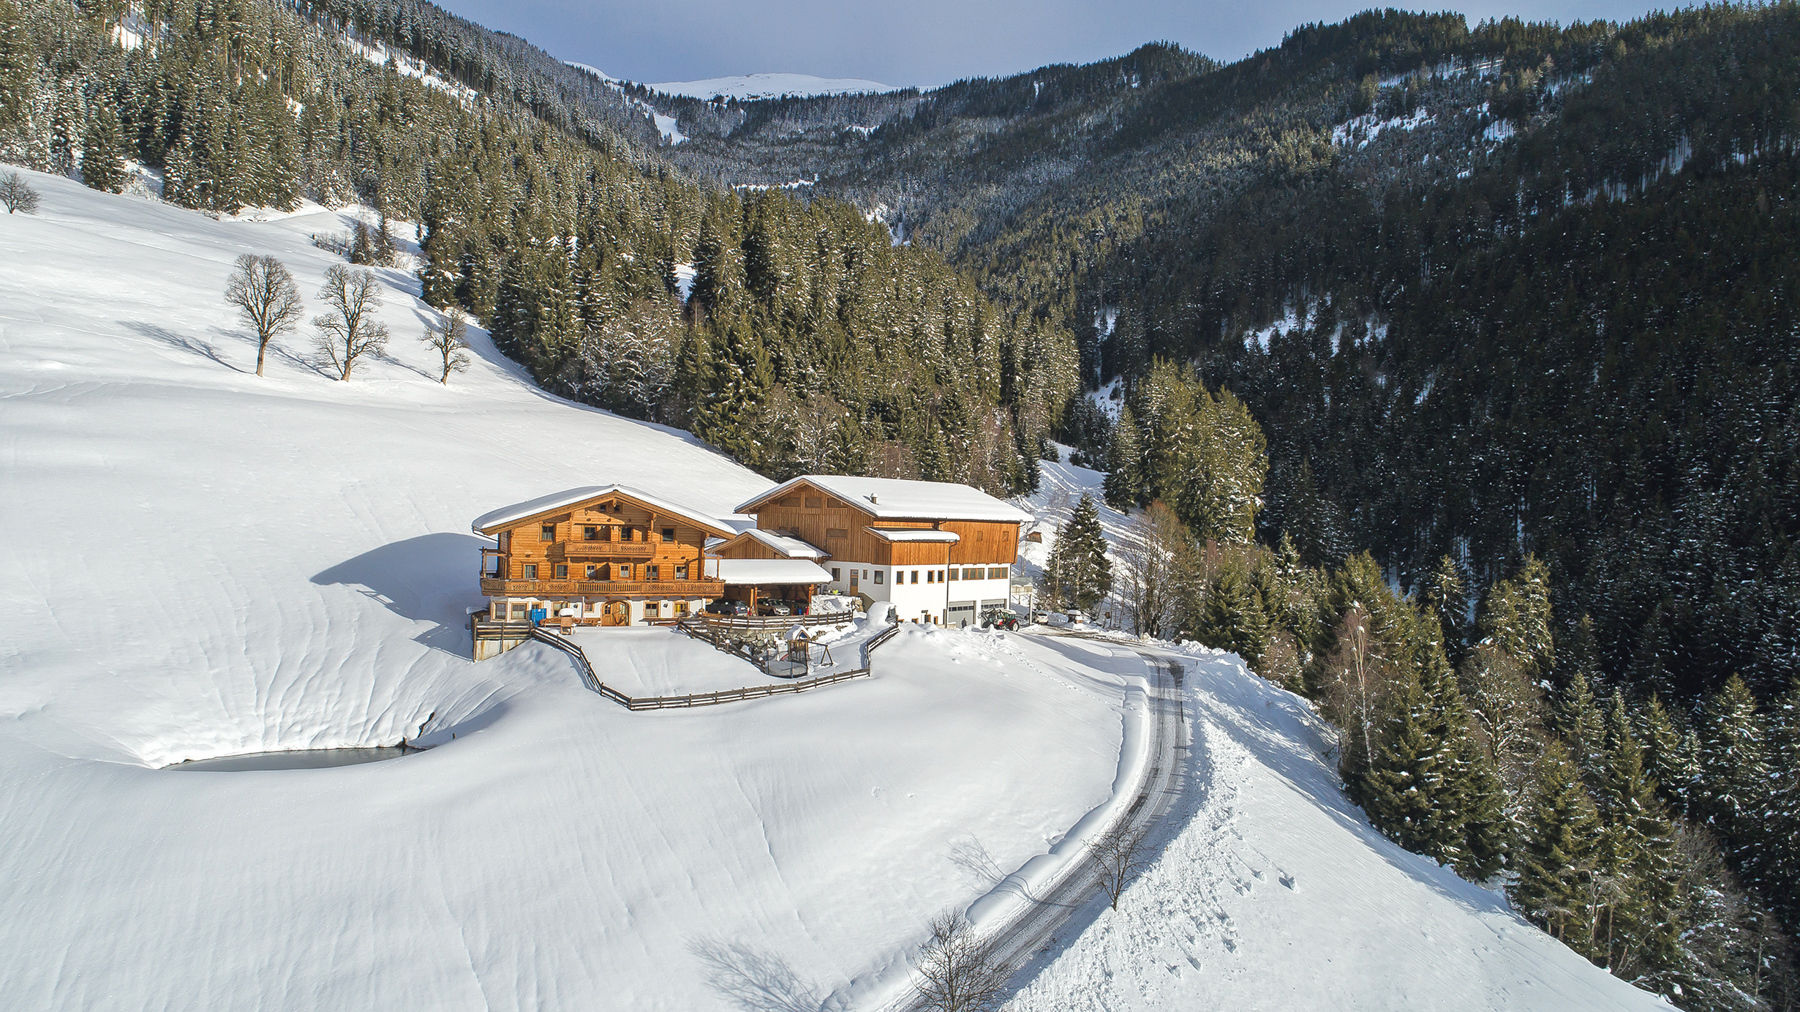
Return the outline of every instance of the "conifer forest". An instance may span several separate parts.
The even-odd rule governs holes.
[[[1595,964],[1689,1009],[1800,1009],[1800,47],[1800,4],[1709,5],[1623,23],[1542,24],[1383,10],[1293,29],[1279,46],[1227,64],[1159,42],[1105,62],[876,94],[708,102],[607,81],[420,0],[0,0],[0,161],[217,214],[360,203],[375,221],[342,244],[359,265],[407,258],[427,303],[464,314],[547,390],[608,410],[681,428],[771,479],[833,472],[965,482],[1005,497],[1035,490],[1041,461],[1061,455],[1105,473],[1104,505],[1130,518],[1130,537],[1107,543],[1095,501],[1083,500],[1043,575],[1046,594],[1074,609],[1112,601],[1126,631],[1235,650],[1263,677],[1308,698],[1337,729],[1344,787],[1389,838],[1506,893],[1517,910]],[[671,144],[647,111],[678,121],[686,140]],[[444,338],[444,381],[462,345]]]

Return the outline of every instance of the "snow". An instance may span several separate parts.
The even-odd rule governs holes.
[[[1341,794],[1330,755],[1333,734],[1304,701],[1252,675],[1237,657],[1188,644],[1187,706],[1193,742],[1188,757],[1189,792],[1164,849],[1126,890],[1115,913],[1103,908],[1006,1007],[1010,1010],[1221,1008],[1667,1009],[1658,999],[1602,972],[1510,911],[1503,898],[1385,840]]]
[[[898,543],[939,543],[954,544],[960,541],[960,536],[956,532],[922,529],[892,529],[868,528],[871,534],[883,540]]]
[[[475,364],[444,387],[431,375],[415,278],[383,270],[391,350],[337,383],[307,364],[300,339],[283,338],[261,380],[251,374],[255,350],[218,296],[235,256],[270,252],[294,269],[310,309],[329,257],[306,238],[340,220],[328,211],[268,222],[224,221],[31,173],[45,207],[0,229],[0,519],[21,536],[0,557],[0,603],[9,617],[0,657],[0,881],[0,991],[13,1007],[397,1007],[732,1008],[745,989],[779,980],[842,1008],[896,985],[931,916],[989,892],[957,860],[973,843],[1009,872],[1041,855],[1110,794],[1122,747],[1123,683],[1050,652],[1023,667],[992,636],[909,627],[877,653],[876,675],[813,692],[688,711],[632,713],[583,689],[567,656],[533,643],[479,664],[469,661],[465,611],[481,604],[472,517],[489,506],[595,474],[661,490],[717,515],[769,483],[678,433],[548,397],[474,329]],[[428,752],[360,766],[191,776],[158,769],[184,759],[277,750],[391,744],[423,730]],[[649,679],[687,665],[627,638],[589,657]]]
[[[692,262],[674,264],[673,271],[677,290],[682,301],[687,302],[690,298],[697,271],[696,264]]]
[[[862,94],[891,92],[897,88],[865,79],[847,78],[826,78],[803,74],[781,73],[756,73],[698,80],[649,84],[650,89],[667,94],[702,99],[729,99],[746,100],[781,97],[805,97],[838,94]]]
[[[679,129],[676,117],[670,116],[650,109],[649,113],[658,132],[672,145],[683,143],[689,138]]]
[[[830,574],[816,563],[802,559],[719,559],[707,562],[709,575],[716,575],[728,584],[826,584],[831,582]]]
[[[1307,299],[1303,305],[1288,304],[1283,307],[1283,317],[1260,328],[1246,331],[1244,335],[1245,347],[1268,352],[1271,340],[1278,334],[1287,335],[1311,328],[1315,325],[1321,308],[1327,304],[1324,300]]]
[[[1123,377],[1114,377],[1098,390],[1089,392],[1087,395],[1096,408],[1112,422],[1117,422],[1124,406],[1123,385]]]
[[[338,40],[356,54],[378,66],[387,66],[391,59],[398,73],[453,96],[465,107],[474,107],[477,96],[473,89],[435,73],[428,65],[407,53],[391,50],[380,41],[365,41],[352,31],[338,36]]]
[[[573,61],[565,61],[566,65],[593,75],[606,83],[619,83],[619,79],[613,77],[593,66]]]
[[[1377,140],[1385,131],[1394,130],[1407,132],[1416,130],[1431,123],[1435,117],[1426,109],[1422,107],[1407,115],[1380,119],[1376,113],[1362,114],[1334,127],[1332,134],[1333,145],[1362,148]]]
[[[489,535],[496,528],[534,516],[608,495],[617,494],[637,501],[658,511],[681,517],[716,534],[730,534],[730,530],[717,518],[697,508],[678,503],[666,497],[614,482],[612,485],[583,486],[541,496],[491,511],[475,519],[471,524],[472,533]]]
[[[801,475],[741,503],[733,512],[748,513],[759,504],[780,496],[805,482],[843,500],[865,513],[880,519],[927,519],[1022,522],[1032,519],[1028,514],[973,487],[961,484],[900,479],[831,475]]]
[[[752,527],[742,532],[742,534],[787,558],[818,560],[826,558],[827,553],[803,540]]]
[[[0,994],[18,1008],[863,1008],[905,992],[907,959],[934,913],[961,908],[992,929],[1020,889],[1083,854],[1084,834],[1122,803],[1143,758],[1143,664],[1118,645],[907,625],[876,654],[874,676],[806,693],[700,709],[632,713],[583,689],[567,656],[535,642],[479,664],[467,660],[466,610],[481,605],[471,518],[488,505],[597,476],[655,490],[719,517],[769,484],[682,434],[550,397],[472,327],[473,366],[440,386],[419,335],[436,317],[404,270],[379,270],[393,344],[341,384],[314,367],[299,337],[282,338],[262,379],[251,374],[256,350],[218,296],[236,255],[272,253],[293,269],[310,305],[331,257],[307,241],[344,218],[320,208],[269,221],[220,220],[30,172],[44,210],[0,225],[0,516],[15,538],[0,558],[0,769]],[[1015,1008],[1398,1007],[1649,1007],[1650,1001],[1523,923],[1495,896],[1385,842],[1337,790],[1326,730],[1301,701],[1250,676],[1234,658],[1191,647],[1192,792],[1116,915],[1084,909]],[[601,677],[636,686],[736,687],[755,670],[665,630],[581,630]],[[294,749],[391,745],[406,737],[431,750],[361,766],[192,775],[159,768],[186,759]],[[1048,461],[1032,511],[1059,520],[1099,473]],[[1109,537],[1128,536],[1122,515],[1100,509]],[[1051,542],[1024,545],[1027,572]]]

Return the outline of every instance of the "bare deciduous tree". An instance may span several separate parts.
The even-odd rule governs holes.
[[[1134,523],[1136,539],[1128,542],[1123,552],[1125,597],[1133,615],[1135,632],[1140,636],[1161,637],[1175,631],[1180,585],[1185,572],[1194,569],[1195,547],[1186,527],[1165,504],[1157,500]]]
[[[9,214],[21,212],[31,214],[38,210],[40,201],[39,195],[17,171],[8,171],[0,174],[0,204],[4,204]]]
[[[238,258],[224,293],[225,302],[238,308],[241,320],[255,331],[258,341],[256,376],[263,376],[266,348],[276,337],[295,328],[304,316],[304,305],[291,274],[275,257],[244,254]]]
[[[999,1007],[1014,967],[998,959],[990,943],[978,937],[966,919],[961,914],[943,914],[932,921],[930,938],[913,961],[920,978],[914,984],[915,1008],[935,1012],[979,1012]]]
[[[1122,823],[1088,844],[1098,868],[1102,888],[1107,894],[1112,908],[1116,910],[1119,899],[1128,883],[1145,862],[1146,858],[1143,846],[1147,835],[1145,827],[1136,827]]]
[[[429,326],[422,340],[441,355],[441,371],[440,382],[446,385],[450,373],[465,371],[469,366],[466,318],[460,310],[453,307],[447,311],[441,324]]]
[[[386,326],[373,319],[372,314],[381,304],[380,286],[374,275],[366,270],[353,271],[342,265],[334,265],[327,270],[320,297],[331,311],[314,319],[313,324],[317,331],[316,347],[340,373],[339,378],[348,382],[356,360],[366,354],[378,353],[384,349],[389,335]]]

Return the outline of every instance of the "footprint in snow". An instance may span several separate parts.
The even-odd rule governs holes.
[[[1294,875],[1284,874],[1279,877],[1279,881],[1282,885],[1290,890],[1297,890],[1297,880]]]

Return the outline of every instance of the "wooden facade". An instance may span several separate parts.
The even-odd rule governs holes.
[[[481,592],[490,599],[493,619],[523,619],[536,606],[557,617],[570,610],[579,624],[621,625],[647,617],[668,617],[686,614],[723,593],[723,582],[707,575],[705,545],[708,538],[730,535],[731,531],[616,489],[583,500],[508,519],[479,531],[497,539],[497,547],[483,550]]]
[[[782,497],[759,505],[755,513],[759,529],[785,533],[822,548],[832,559],[849,560],[876,565],[1013,565],[1017,556],[1018,522],[950,520],[931,518],[879,518],[847,501],[803,481]],[[956,543],[889,541],[872,532],[876,530],[940,530],[958,535]]]

